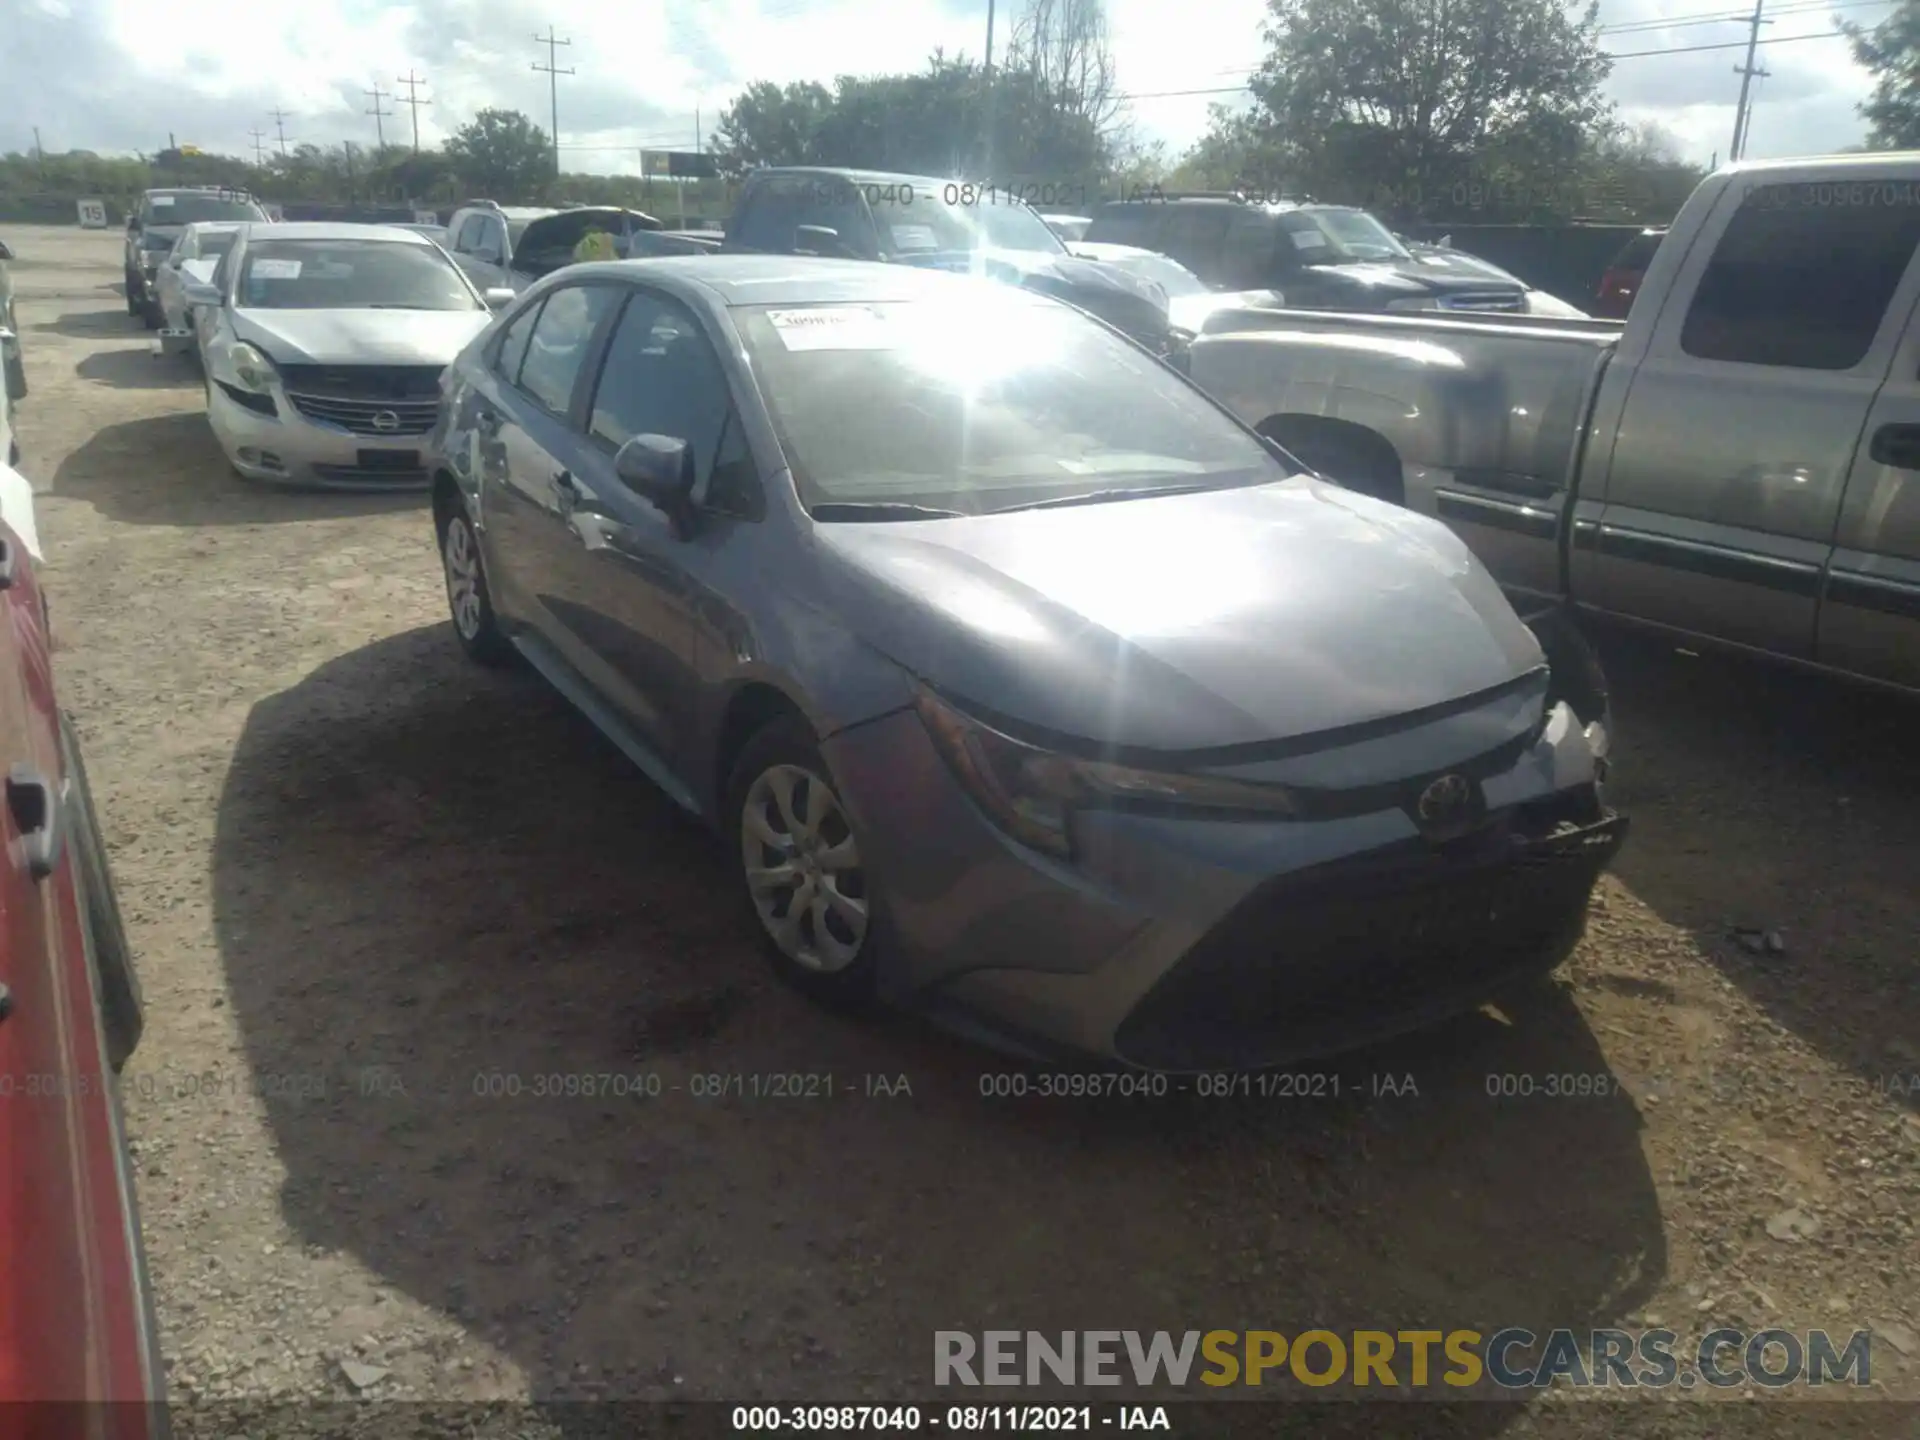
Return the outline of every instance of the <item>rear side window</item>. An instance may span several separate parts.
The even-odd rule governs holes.
[[[1608,268],[1617,270],[1644,271],[1650,264],[1658,248],[1662,237],[1660,233],[1643,233],[1629,241],[1615,257]]]
[[[1869,350],[1887,307],[1920,242],[1920,205],[1837,205],[1820,193],[1846,187],[1778,185],[1754,189],[1731,219],[1703,275],[1683,325],[1681,349],[1696,358],[1837,372],[1857,365]]]
[[[1234,211],[1225,204],[1175,205],[1170,206],[1163,224],[1163,243],[1157,248],[1184,264],[1204,281],[1214,282],[1222,278],[1224,240],[1228,222]]]
[[[728,234],[728,240],[739,246],[769,252],[787,252],[793,248],[796,226],[800,224],[805,182],[787,179],[776,179],[764,182],[753,190]]]
[[[550,293],[532,330],[518,378],[519,388],[556,415],[565,416],[570,411],[573,391],[599,321],[618,294],[606,285],[569,286]]]
[[[517,383],[520,367],[543,303],[536,301],[509,323],[497,347],[495,365],[497,372],[511,383]]]

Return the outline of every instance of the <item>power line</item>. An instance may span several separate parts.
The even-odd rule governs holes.
[[[1747,41],[1738,41],[1682,47],[1675,47],[1635,52],[1612,52],[1607,58],[1615,60],[1651,56],[1718,51],[1732,49],[1745,49]],[[1842,37],[1844,32],[1835,30],[1791,36],[1764,38],[1758,42],[1762,45],[1776,45],[1810,40]]]
[[[1752,12],[1743,10],[1689,13],[1676,16],[1598,26],[1598,34],[1631,34],[1719,23],[1749,23]],[[1881,6],[1897,2],[1895,0],[1839,0],[1835,3],[1824,3],[1820,0],[1795,0],[1795,3],[1776,6],[1771,13],[1775,16]]]
[[[557,68],[557,47],[563,45],[571,46],[571,39],[556,39],[554,28],[550,22],[548,35],[544,37],[535,34],[535,42],[547,46],[549,54],[547,63],[534,62],[532,66],[533,71],[548,73],[550,84],[550,118],[554,151],[554,171],[556,178],[561,174],[559,134],[557,116],[557,79],[562,74],[570,76],[577,72],[571,66],[563,71]]]
[[[284,121],[287,115],[281,110],[277,108],[270,113],[276,124],[280,152],[283,157],[287,154],[287,141],[284,132]]]
[[[383,91],[376,82],[376,86],[363,92],[373,98],[373,107],[367,112],[376,118],[376,132],[380,150],[385,150],[383,119],[390,117],[393,112],[381,109],[381,100],[392,98],[391,93]]]
[[[418,86],[424,83],[424,77],[416,77],[410,68],[408,76],[398,78],[396,82],[406,85],[408,89],[408,97],[401,102],[409,105],[412,117],[412,149],[416,155],[419,151],[418,111],[423,106],[431,106],[433,102],[429,99],[420,99],[417,94]]]

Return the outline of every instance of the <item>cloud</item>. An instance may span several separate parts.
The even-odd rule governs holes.
[[[561,138],[569,169],[634,171],[640,148],[689,148],[745,84],[917,68],[936,50],[979,57],[985,46],[985,5],[967,0],[658,0],[580,9],[560,28],[556,64],[573,72],[552,82],[532,67],[546,52],[535,41],[554,13],[544,0],[310,0],[272,5],[221,0],[0,0],[0,92],[10,99],[1,146],[25,149],[37,124],[48,147],[150,152],[174,139],[211,149],[245,154],[257,127],[276,145],[272,109],[286,110],[288,141],[374,140],[369,88],[380,87],[389,140],[410,134],[411,115],[394,93],[409,69],[426,76],[420,138],[433,144],[485,105],[519,109],[548,125],[549,83],[557,84]],[[1263,52],[1264,0],[1107,0],[1119,83],[1138,133],[1178,151],[1204,131],[1212,104],[1235,103]],[[1758,83],[1750,153],[1759,156],[1838,149],[1862,137],[1855,107],[1869,86],[1842,39],[1788,40],[1832,28],[1832,16],[1807,0],[1781,0],[1762,57],[1772,76]],[[1621,59],[1608,88],[1627,119],[1658,121],[1698,163],[1727,150],[1742,52],[1737,48]],[[1738,0],[1717,11],[1710,0],[1616,0],[1606,9],[1604,44],[1615,53],[1744,41]],[[1002,55],[1019,0],[999,0],[995,47]],[[1857,2],[1852,8],[1869,24],[1885,10]]]

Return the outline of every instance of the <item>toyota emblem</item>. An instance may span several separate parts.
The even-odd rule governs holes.
[[[389,410],[381,410],[374,413],[371,419],[371,424],[376,431],[391,432],[399,429],[400,419],[396,412]]]
[[[1457,823],[1467,818],[1473,807],[1473,787],[1465,776],[1456,773],[1442,776],[1431,783],[1422,791],[1417,802],[1417,812],[1420,822],[1427,826],[1445,826]]]

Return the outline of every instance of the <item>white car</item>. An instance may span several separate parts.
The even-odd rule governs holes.
[[[197,222],[186,226],[154,273],[153,286],[162,315],[161,341],[168,351],[192,349],[195,324],[194,307],[188,304],[184,294],[184,281],[190,278],[209,282],[218,259],[230,250],[241,227],[238,222]]]

